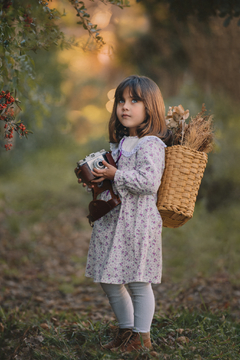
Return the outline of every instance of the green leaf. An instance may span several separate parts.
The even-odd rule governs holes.
[[[15,61],[14,60],[10,55],[9,60],[12,65],[16,64],[15,63]]]

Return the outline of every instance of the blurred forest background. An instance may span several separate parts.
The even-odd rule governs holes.
[[[194,116],[200,111],[203,103],[214,116],[216,139],[215,151],[211,153],[201,187],[193,219],[180,229],[163,229],[163,281],[179,282],[197,276],[207,277],[219,273],[228,274],[233,281],[239,281],[240,227],[240,171],[239,167],[240,145],[239,97],[240,93],[240,28],[235,17],[230,21],[225,17],[212,16],[207,21],[196,16],[184,17],[184,9],[176,16],[170,10],[167,2],[154,0],[130,1],[131,6],[123,9],[100,1],[85,1],[93,23],[98,24],[105,43],[99,51],[88,39],[88,33],[76,23],[76,15],[70,3],[63,0],[54,0],[48,4],[67,14],[58,21],[60,27],[68,38],[74,36],[79,45],[63,50],[57,47],[30,53],[35,62],[34,75],[28,79],[20,97],[22,110],[18,117],[35,133],[27,139],[15,139],[12,150],[6,152],[2,145],[0,151],[0,217],[1,225],[0,266],[2,276],[19,276],[21,268],[29,277],[36,271],[49,270],[46,276],[58,279],[61,291],[69,292],[84,279],[84,269],[87,245],[91,231],[86,219],[88,203],[91,197],[77,182],[74,172],[76,162],[90,153],[104,148],[109,149],[107,129],[112,103],[114,89],[124,77],[133,74],[149,76],[159,85],[165,100],[166,112],[169,106],[182,104]],[[66,258],[67,251],[71,248],[71,256]]]

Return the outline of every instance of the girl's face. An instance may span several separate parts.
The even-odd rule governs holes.
[[[137,129],[140,124],[146,119],[146,112],[145,107],[143,102],[133,98],[129,90],[129,88],[125,88],[124,92],[122,97],[117,104],[117,111],[116,109],[117,117],[118,119],[123,126],[129,129],[129,136],[136,136],[137,134]]]

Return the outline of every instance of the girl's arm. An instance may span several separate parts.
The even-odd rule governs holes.
[[[164,170],[165,162],[165,146],[160,140],[155,137],[150,137],[141,145],[137,152],[137,158],[136,165],[134,169],[124,170],[117,170],[114,177],[114,182],[117,190],[120,194],[124,195],[122,192],[126,190],[134,194],[138,194],[147,195],[156,194],[160,185],[162,175]]]

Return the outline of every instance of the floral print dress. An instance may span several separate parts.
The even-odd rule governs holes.
[[[160,283],[162,272],[162,246],[161,242],[162,220],[156,206],[157,194],[165,164],[165,144],[157,136],[146,136],[142,138],[132,137],[124,137],[119,144],[111,144],[112,155],[115,161],[119,158],[118,165],[113,184],[114,190],[118,192],[122,203],[95,222],[90,242],[85,276],[93,278],[95,282],[122,284],[133,282],[139,282]],[[105,192],[101,194],[103,200],[109,200],[109,195]]]

